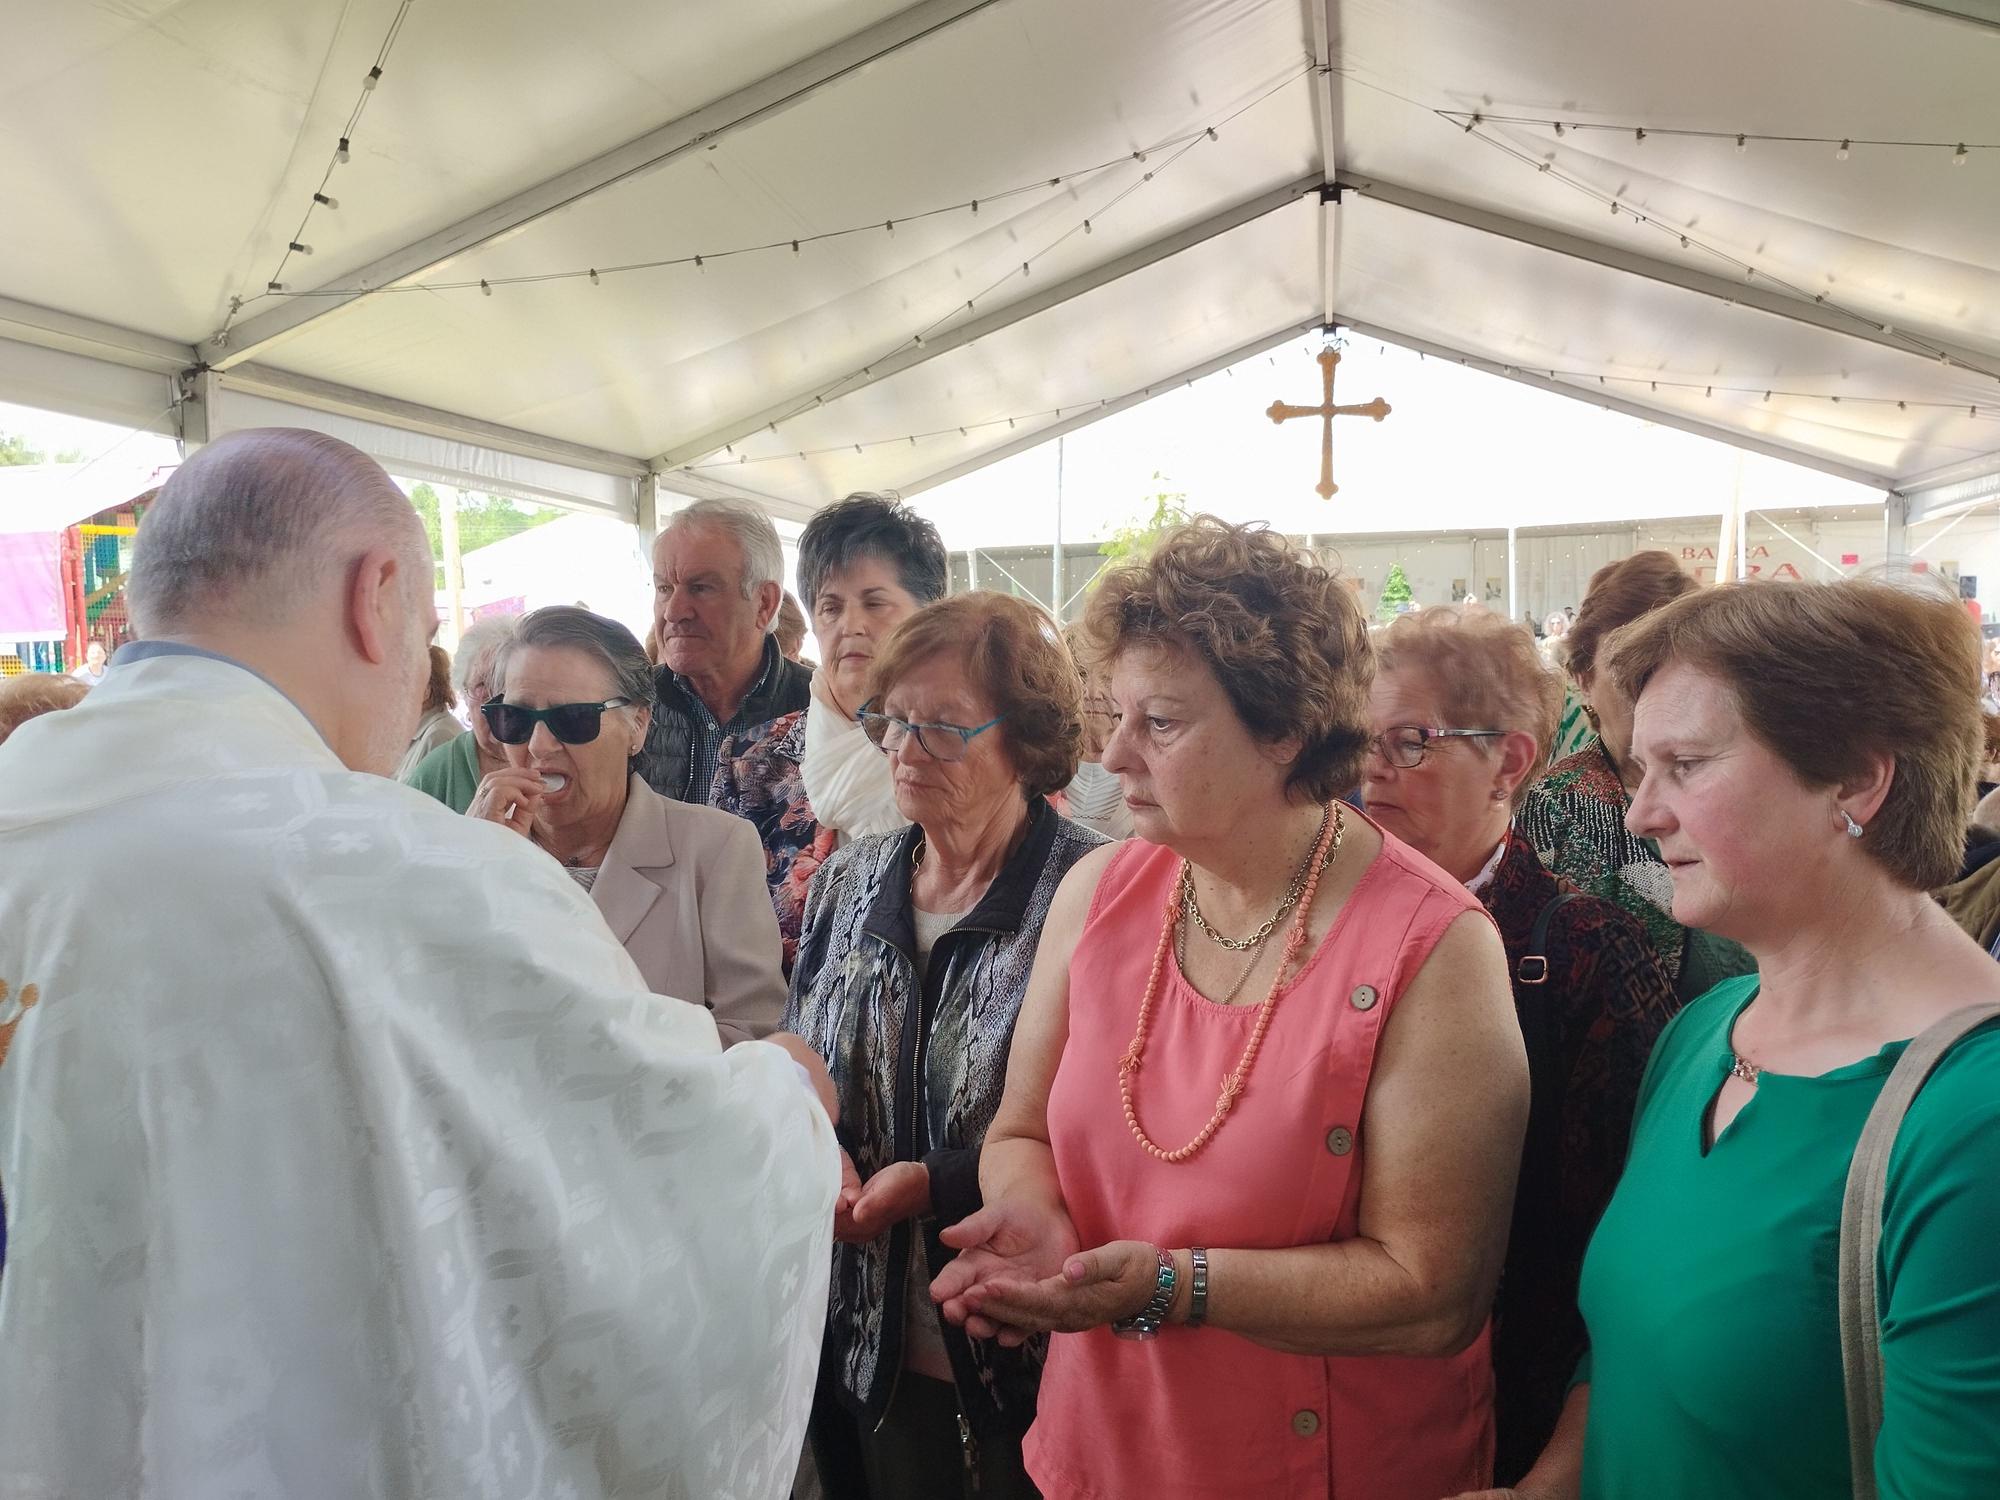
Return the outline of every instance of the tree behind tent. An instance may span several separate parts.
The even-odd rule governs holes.
[[[1392,566],[1385,582],[1378,606],[1378,618],[1387,621],[1403,611],[1405,607],[1413,602],[1413,592],[1400,562],[1395,562]]]

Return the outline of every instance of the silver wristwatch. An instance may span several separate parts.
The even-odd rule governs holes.
[[[1155,1247],[1157,1259],[1156,1284],[1152,1297],[1135,1316],[1112,1322],[1112,1331],[1119,1337],[1140,1341],[1150,1340],[1157,1336],[1174,1302],[1177,1283],[1177,1272],[1172,1258],[1165,1249]]]

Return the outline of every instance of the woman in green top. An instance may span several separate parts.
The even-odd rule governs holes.
[[[1673,875],[1676,918],[1741,940],[1758,959],[1761,974],[1727,981],[1680,1014],[1661,1038],[1642,1086],[1627,1168],[1588,1252],[1580,1294],[1592,1346],[1549,1449],[1512,1494],[1523,1500],[1818,1500],[1851,1494],[1836,1294],[1836,1249],[1844,1179],[1865,1117],[1906,1040],[1964,1005],[2000,1001],[2000,968],[1925,895],[1955,871],[1982,747],[1977,636],[1955,601],[1878,582],[1752,584],[1706,589],[1648,617],[1612,643],[1610,670],[1637,705],[1632,749],[1644,771],[1629,822],[1656,842]],[[1914,1101],[1890,1163],[1877,1274],[1885,1417],[1873,1450],[1883,1500],[1993,1500],[2000,1484],[2000,1028],[1963,1040]]]
[[[465,813],[484,775],[508,766],[504,750],[493,740],[480,707],[498,694],[492,670],[500,648],[512,639],[520,619],[518,615],[489,616],[474,622],[461,637],[453,667],[453,685],[470,715],[472,728],[427,754],[407,776],[406,783],[460,813]]]

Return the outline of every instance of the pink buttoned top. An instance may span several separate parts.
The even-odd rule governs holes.
[[[1164,847],[1131,840],[1106,867],[1070,968],[1070,1032],[1049,1099],[1048,1123],[1062,1194],[1084,1247],[1130,1238],[1172,1247],[1282,1248],[1337,1241],[1357,1233],[1365,1098],[1383,1026],[1450,922],[1480,904],[1438,868],[1387,836],[1318,950],[1281,997],[1259,1057],[1231,1114],[1203,1151],[1178,1166],[1157,1160],[1138,1145],[1121,1114],[1117,1066],[1133,1035],[1167,898],[1180,861]],[[1107,1328],[1053,1336],[1035,1422],[1024,1443],[1028,1470],[1048,1500],[1434,1500],[1488,1485],[1493,1449],[1491,1366],[1487,1334],[1453,1358],[1330,1358],[1280,1353],[1218,1328],[1169,1326],[1153,1342],[1122,1341]],[[1218,1006],[1191,989],[1170,956],[1137,1084],[1139,1116],[1152,1140],[1173,1150],[1203,1127],[1255,1023],[1256,1005]]]

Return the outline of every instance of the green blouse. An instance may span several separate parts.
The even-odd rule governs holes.
[[[1583,1491],[1586,1500],[1822,1500],[1851,1494],[1836,1300],[1836,1246],[1845,1175],[1864,1120],[1905,1042],[1815,1078],[1763,1073],[1754,1096],[1709,1150],[1702,1150],[1707,1112],[1729,1068],[1731,1027],[1757,991],[1755,975],[1725,982],[1680,1013],[1661,1036],[1642,1084],[1627,1169],[1587,1252],[1580,1294],[1593,1349],[1578,1377],[1591,1385]],[[1961,1042],[1937,1069],[1908,1114],[1891,1160],[1878,1271],[1885,1378],[1885,1419],[1875,1454],[1882,1500],[1991,1500],[2000,1494],[2000,1030],[1991,1027]]]
[[[467,810],[481,780],[478,764],[476,739],[469,729],[428,754],[409,775],[407,784],[445,804],[461,814]]]

